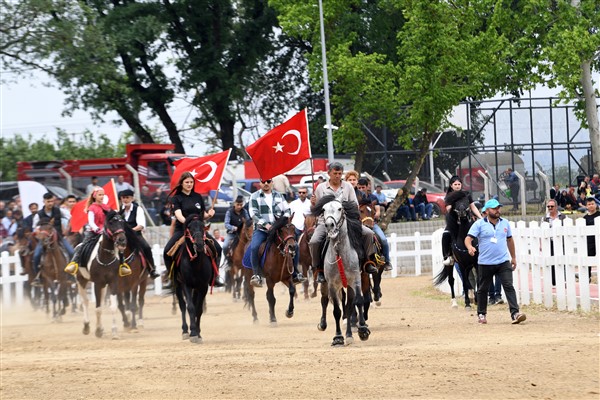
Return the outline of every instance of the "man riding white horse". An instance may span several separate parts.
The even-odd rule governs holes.
[[[338,162],[332,162],[328,168],[329,181],[319,184],[315,190],[311,198],[311,202],[314,206],[319,199],[326,195],[331,194],[341,201],[352,201],[356,203],[358,208],[358,203],[354,188],[351,184],[342,180],[343,170],[343,165]],[[312,265],[318,272],[317,280],[322,283],[326,281],[323,272],[321,249],[326,236],[326,230],[321,216],[320,215],[316,228],[309,244],[312,260]],[[365,248],[365,254],[368,258],[373,255],[375,251],[373,243],[373,231],[363,225],[362,227],[363,241]]]

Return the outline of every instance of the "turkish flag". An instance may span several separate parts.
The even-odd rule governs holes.
[[[311,151],[309,139],[309,135],[306,108],[282,124],[274,128],[245,149],[252,159],[262,180],[266,180],[290,170],[297,166],[300,162],[311,158]]]
[[[206,194],[213,190],[219,190],[223,174],[231,153],[231,148],[222,152],[207,156],[192,158],[182,158],[174,162],[176,168],[171,179],[171,191],[176,187],[181,176],[185,171],[190,172],[194,176],[195,182],[194,191],[200,194]]]
[[[88,197],[76,203],[71,212],[71,218],[70,223],[72,232],[78,232],[81,228],[87,224],[88,220],[87,213],[85,212],[85,208]],[[102,187],[105,193],[104,200],[104,204],[107,204],[111,209],[115,211],[119,209],[118,202],[114,180],[112,179]]]

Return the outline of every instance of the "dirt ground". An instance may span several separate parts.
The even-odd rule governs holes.
[[[231,399],[277,399],[352,398],[395,399],[410,398],[439,399],[598,399],[600,395],[599,380],[599,318],[597,312],[585,315],[544,310],[538,307],[523,307],[528,320],[520,325],[511,325],[507,305],[490,306],[487,326],[477,324],[475,312],[449,308],[449,298],[431,289],[429,276],[383,280],[383,305],[372,308],[369,323],[372,333],[369,341],[361,342],[356,334],[354,344],[334,349],[330,345],[334,332],[333,316],[328,314],[329,326],[324,333],[315,329],[321,313],[318,299],[297,300],[295,316],[288,320],[284,315],[287,298],[280,287],[276,289],[278,328],[269,327],[265,289],[258,289],[259,324],[253,325],[249,311],[240,303],[233,303],[229,293],[219,293],[208,297],[208,311],[202,321],[203,345],[181,340],[180,316],[171,314],[171,298],[148,297],[143,328],[137,333],[121,332],[121,340],[111,340],[108,309],[104,315],[105,336],[98,340],[93,333],[83,336],[81,314],[67,314],[61,323],[51,323],[45,314],[23,307],[19,309],[2,309],[1,384],[0,398],[5,399]]]

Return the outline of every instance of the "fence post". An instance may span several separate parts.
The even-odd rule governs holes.
[[[415,261],[415,276],[420,276],[422,272],[421,253],[421,235],[419,231],[416,231],[414,235],[415,239],[415,250],[416,254]]]
[[[10,257],[9,252],[5,251],[0,254],[1,264],[1,270],[2,274],[1,278],[2,288],[2,295],[4,307],[10,306],[11,302],[11,291],[12,287],[10,281]]]
[[[153,258],[155,267],[158,274],[162,274],[166,269],[163,263],[163,250],[158,244],[154,244],[152,248]],[[154,279],[154,295],[162,295],[162,277],[157,277],[159,278]]]

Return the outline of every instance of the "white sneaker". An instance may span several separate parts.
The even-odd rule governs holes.
[[[450,256],[445,259],[444,260],[442,264],[445,266],[452,266],[454,264],[454,260],[452,256]]]

